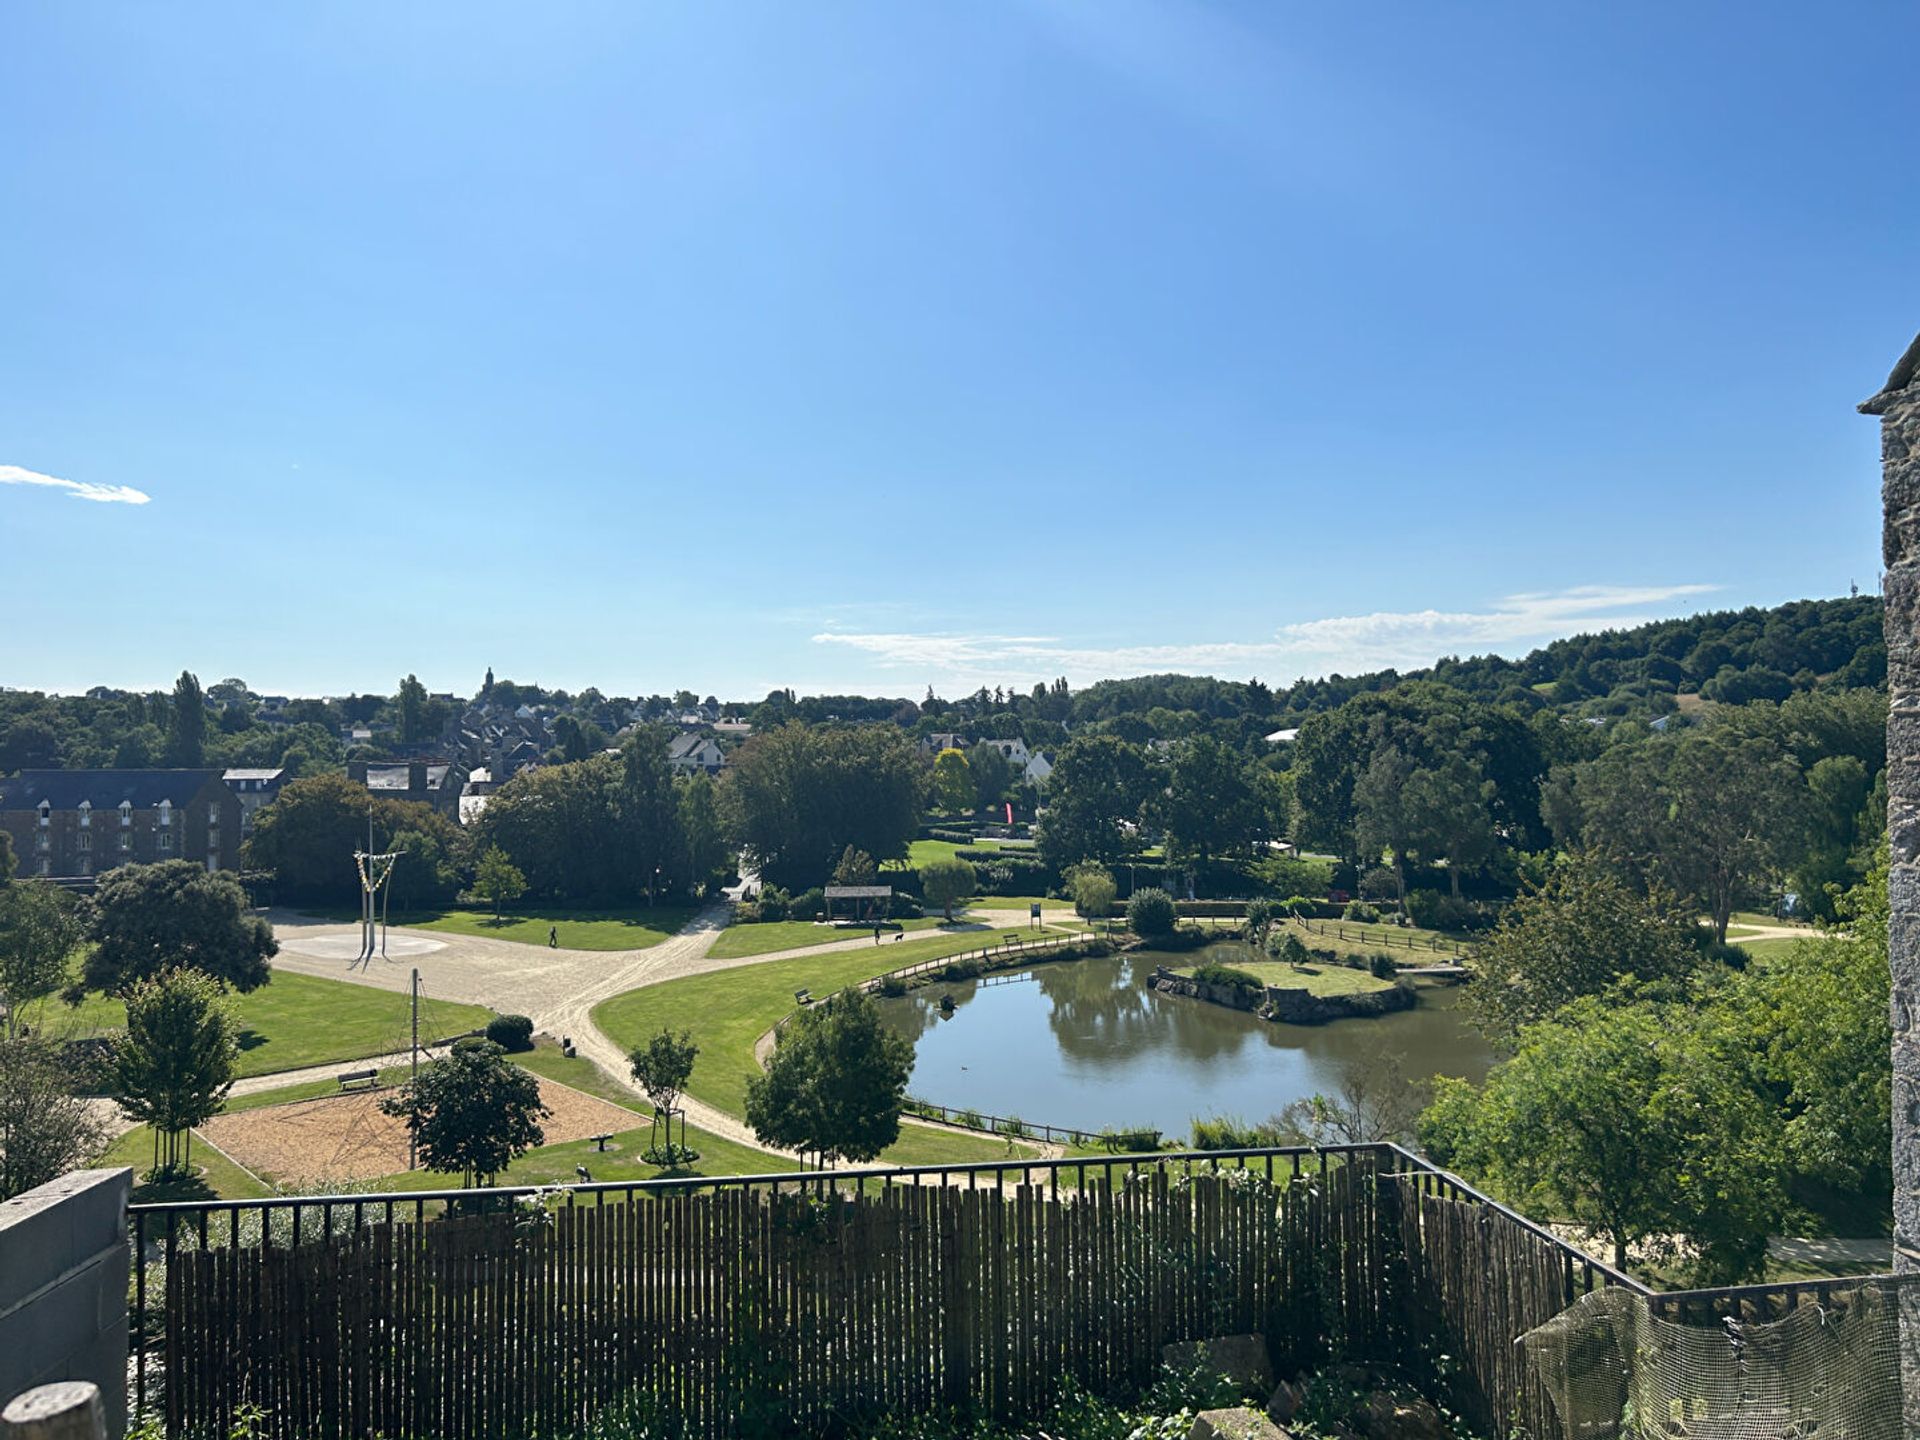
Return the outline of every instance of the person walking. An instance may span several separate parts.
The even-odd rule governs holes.
[[[557,924],[555,925],[550,925],[549,934],[549,944],[550,948],[557,948]]]

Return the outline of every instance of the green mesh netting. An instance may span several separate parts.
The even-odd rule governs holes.
[[[1904,1440],[1899,1369],[1899,1305],[1893,1281],[1869,1281],[1835,1299],[1831,1307],[1804,1306],[1775,1321],[1754,1324],[1727,1319],[1712,1327],[1677,1323],[1651,1314],[1646,1298],[1613,1288],[1590,1293],[1550,1321],[1520,1338],[1534,1374],[1549,1393],[1565,1440],[1869,1440]]]

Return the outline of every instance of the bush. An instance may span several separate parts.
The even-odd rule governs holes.
[[[1148,1152],[1159,1149],[1160,1134],[1158,1130],[1141,1127],[1131,1128],[1104,1127],[1100,1133],[1101,1146],[1110,1154],[1138,1153]]]
[[[792,900],[789,909],[790,918],[801,920],[819,920],[824,914],[826,905],[823,887],[812,887],[802,892]]]
[[[1343,913],[1344,919],[1361,923],[1371,924],[1380,922],[1381,916],[1376,906],[1364,900],[1355,900],[1347,905]]]
[[[1224,965],[1210,964],[1197,967],[1192,973],[1191,978],[1203,984],[1244,989],[1264,989],[1264,982],[1249,972]]]
[[[1312,957],[1307,947],[1297,934],[1290,930],[1276,931],[1270,936],[1267,947],[1269,955],[1276,961],[1297,967],[1307,964]]]
[[[978,978],[984,971],[980,960],[973,958],[952,961],[945,965],[941,972],[943,978],[950,981],[962,981]]]
[[[1398,963],[1393,955],[1383,952],[1375,952],[1369,958],[1368,965],[1373,976],[1382,979],[1393,979],[1397,976]]]
[[[1177,913],[1182,917],[1201,918],[1243,918],[1249,909],[1248,902],[1215,900],[1175,901]]]
[[[882,978],[880,985],[880,993],[886,997],[897,998],[906,994],[908,987],[904,980],[896,976],[889,975]]]
[[[1285,914],[1307,918],[1332,919],[1340,917],[1341,908],[1332,901],[1295,894],[1279,902],[1279,907]]]
[[[896,890],[889,902],[889,918],[896,920],[915,919],[922,918],[924,912],[921,902],[911,895],[902,893]]]
[[[489,1021],[485,1029],[486,1038],[510,1053],[526,1052],[534,1048],[532,1038],[534,1026],[532,1019],[524,1015],[497,1015]]]
[[[1206,1151],[1259,1148],[1268,1143],[1259,1126],[1246,1124],[1234,1117],[1217,1116],[1210,1119],[1195,1117],[1192,1123],[1191,1146],[1194,1150]]]
[[[1407,895],[1407,909],[1410,917],[1419,927],[1437,930],[1468,931],[1486,928],[1492,923],[1492,914],[1489,908],[1479,903],[1438,891],[1414,890]]]
[[[1363,874],[1359,881],[1359,893],[1366,899],[1377,901],[1388,901],[1396,899],[1398,892],[1398,883],[1392,871],[1384,867],[1374,867]]]
[[[1127,913],[1129,928],[1143,938],[1155,938],[1172,934],[1177,922],[1177,910],[1171,897],[1166,891],[1156,888],[1146,888],[1135,892],[1128,902]]]

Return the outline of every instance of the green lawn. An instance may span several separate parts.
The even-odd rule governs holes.
[[[904,868],[917,870],[936,860],[952,859],[961,847],[955,842],[931,839],[917,839],[910,843],[907,861]],[[981,839],[974,842],[971,848],[993,850],[1002,848],[995,840]]]
[[[277,970],[268,984],[250,993],[231,997],[241,1045],[236,1074],[245,1077],[370,1056],[402,1049],[408,1044],[410,1020],[408,997],[367,986]],[[53,998],[25,1009],[29,1023],[61,1036],[100,1035],[125,1029],[125,1011],[122,1002],[94,992],[76,1010]],[[421,1001],[421,1038],[435,1040],[484,1027],[492,1013],[484,1007],[425,998]]]
[[[616,951],[644,949],[656,945],[682,929],[696,912],[694,907],[681,905],[623,907],[511,909],[499,921],[487,910],[455,908],[397,913],[389,918],[393,926],[492,938],[545,947],[548,943],[550,928],[557,930],[557,946],[568,949]],[[325,910],[314,912],[319,918],[346,922],[357,918],[357,912]]]
[[[1232,967],[1255,975],[1263,984],[1294,989],[1305,988],[1315,996],[1328,996],[1367,993],[1391,988],[1393,982],[1376,978],[1368,972],[1341,966],[1314,964],[1299,968],[1273,961],[1236,964]],[[1182,973],[1192,973],[1190,967]]]
[[[1780,953],[1801,942],[1803,938],[1810,938],[1814,932],[1810,932],[1808,937],[1795,936],[1766,938],[1757,940],[1736,940],[1729,942],[1736,944],[1751,957],[1758,959]]]
[[[136,1172],[131,1198],[136,1204],[217,1198],[240,1199],[270,1196],[271,1190],[227,1158],[224,1153],[195,1135],[190,1159],[197,1172],[191,1179],[157,1183],[143,1182],[140,1177],[151,1167],[153,1138],[150,1129],[142,1124],[118,1137],[94,1164],[102,1169],[128,1165]]]
[[[708,954],[720,958],[740,958],[786,950],[871,937],[871,931],[857,928],[842,929],[803,920],[731,925],[717,937]],[[943,922],[938,915],[921,919],[889,923],[907,932],[931,931]],[[892,943],[890,937],[898,930],[883,931],[882,944]]]

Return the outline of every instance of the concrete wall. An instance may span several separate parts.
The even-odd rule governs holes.
[[[129,1339],[127,1302],[130,1256],[126,1219],[132,1171],[124,1169],[76,1171],[0,1205],[0,1404],[30,1388],[56,1380],[85,1379],[98,1385],[106,1405],[109,1437],[119,1437],[125,1429]]]

